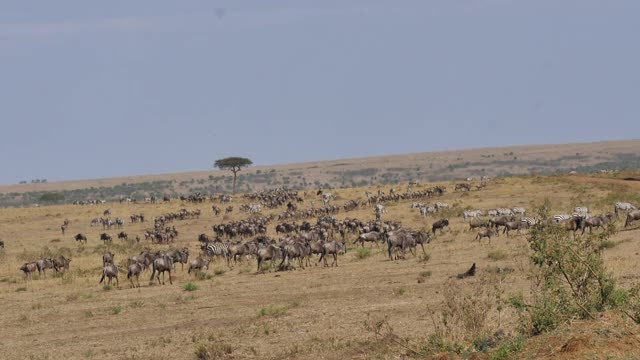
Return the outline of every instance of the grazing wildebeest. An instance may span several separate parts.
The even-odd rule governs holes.
[[[54,268],[54,264],[53,260],[49,258],[47,258],[36,261],[37,269],[40,276],[41,272],[46,278],[46,269],[52,269]]]
[[[169,273],[170,284],[172,284],[171,271],[173,265],[173,261],[171,257],[166,255],[162,255],[154,260],[152,264],[152,274],[150,280],[150,285],[154,284],[152,283],[155,275],[158,281],[158,284],[160,284],[160,274],[162,274],[162,284],[165,285],[165,272]]]
[[[79,233],[74,237],[75,241],[84,242],[86,245],[87,241],[87,237],[84,234],[80,233]]]
[[[100,236],[100,240],[105,241],[112,241],[112,237],[109,234],[103,233]]]
[[[114,254],[110,252],[105,252],[102,257],[103,261],[103,267],[109,264],[114,264]]]
[[[123,231],[121,231],[121,232],[117,234],[118,239],[121,240],[126,240],[124,241],[128,240],[128,235]]]
[[[111,216],[112,212],[111,213],[111,209],[108,209],[103,212],[103,216]]]
[[[270,269],[273,268],[274,263],[277,258],[281,256],[281,252],[279,248],[273,244],[269,244],[269,245],[259,248],[257,252],[257,264],[258,266],[257,271],[258,273],[262,272],[262,263],[266,260],[271,260],[271,265]]]
[[[53,259],[53,264],[56,271],[56,272],[63,271],[67,271],[69,268],[71,260],[66,258],[62,255],[61,255],[56,258]]]
[[[113,278],[117,279],[116,280],[117,286],[119,286],[118,274],[119,270],[117,266],[113,264],[108,265],[103,267],[102,276],[100,279],[99,283],[102,283],[106,277],[108,278],[107,283],[107,284],[111,284]]]
[[[144,271],[145,267],[143,263],[136,262],[136,263],[129,265],[128,274],[127,272],[127,277],[131,282],[131,286],[134,287],[133,278],[135,276],[137,283],[137,287],[140,287],[139,278],[140,274]]]
[[[190,261],[188,270],[188,274],[189,274],[194,270],[200,270],[204,269],[206,270],[208,269],[209,261],[208,259],[200,257],[197,257],[199,258]]]
[[[4,241],[2,240],[0,240],[0,248],[4,249],[5,245]]]
[[[492,229],[487,228],[479,231],[475,239],[481,242],[482,237],[487,237],[489,240],[489,245],[491,241],[491,237],[495,236],[499,238],[499,232],[496,231]]]
[[[628,213],[625,223],[625,228],[629,226],[633,221],[640,220],[640,210],[635,210]]]
[[[447,219],[440,219],[432,224],[432,233],[435,234],[436,232],[439,228],[442,234],[444,227],[447,227],[449,224],[449,220]]]
[[[600,228],[604,230],[606,225],[610,222],[615,218],[615,214],[605,214],[607,215],[602,215],[594,217],[589,218],[584,221],[584,225],[582,228],[582,233],[583,235],[588,226],[591,234],[594,227],[597,229]]]
[[[24,263],[19,269],[25,273],[25,278],[32,278],[32,274],[39,269],[36,263],[34,262],[30,263]]]
[[[358,237],[353,243],[356,244],[356,248],[359,242],[364,249],[364,243],[366,242],[370,242],[375,243],[378,248],[379,248],[378,240],[379,241],[380,241],[382,237],[381,233],[376,231],[372,231],[367,233],[361,234]],[[370,247],[374,246],[372,244]]]

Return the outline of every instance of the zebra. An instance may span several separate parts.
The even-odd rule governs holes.
[[[588,208],[583,206],[579,206],[574,208],[573,211],[574,214],[583,214],[585,215],[589,213],[589,212]]]
[[[620,210],[627,212],[631,211],[632,210],[637,210],[637,207],[627,202],[616,202],[614,206],[614,209],[616,216]]]
[[[520,221],[524,228],[528,228],[537,224],[538,224],[538,219],[537,219],[533,217],[522,217],[520,220]]]
[[[482,216],[483,213],[482,210],[467,210],[463,211],[463,220],[465,221],[470,218],[477,218],[481,216]]]
[[[248,207],[248,212],[251,213],[257,213],[262,211],[262,208],[260,204],[249,204]]]
[[[208,257],[217,256],[221,256],[228,260],[230,255],[229,250],[229,244],[217,241],[213,242],[210,242],[202,246],[202,249],[205,250]]]
[[[496,210],[498,215],[503,216],[510,216],[514,215],[514,211],[513,213],[512,209],[506,208],[497,208]]]
[[[435,208],[438,212],[440,209],[449,208],[449,204],[448,203],[440,202],[436,202],[435,204]]]
[[[526,211],[527,210],[521,207],[515,207],[511,209],[514,214],[519,215],[525,215]]]
[[[553,216],[553,221],[557,224],[561,223],[563,221],[571,219],[575,217],[573,215],[565,214],[558,214]]]
[[[491,217],[494,217],[498,215],[498,213],[497,209],[491,209],[487,211],[487,215]]]
[[[420,212],[421,216],[425,217],[430,214],[436,212],[436,208],[432,206],[428,205],[420,208]]]
[[[117,228],[122,228],[124,226],[124,222],[121,218],[117,218],[116,217],[115,222]]]

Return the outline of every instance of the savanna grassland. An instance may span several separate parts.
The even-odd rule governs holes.
[[[481,295],[488,299],[486,323],[493,331],[501,329],[507,334],[515,334],[518,319],[513,309],[495,306],[499,298],[518,292],[530,297],[527,273],[529,247],[526,236],[503,236],[479,243],[459,215],[464,208],[524,207],[530,211],[549,199],[552,213],[566,213],[578,205],[589,206],[593,213],[612,212],[614,201],[639,201],[640,182],[622,180],[623,176],[579,176],[530,176],[492,179],[484,189],[467,193],[453,192],[453,182],[437,183],[447,186],[448,192],[436,200],[449,202],[453,209],[423,219],[409,201],[385,204],[388,210],[383,219],[401,221],[406,228],[426,229],[440,216],[449,216],[452,225],[426,245],[426,257],[418,247],[417,256],[408,255],[406,260],[389,260],[383,248],[357,251],[350,236],[348,252],[339,258],[339,267],[312,266],[303,270],[257,272],[255,259],[230,267],[218,260],[204,275],[189,277],[179,264],[171,285],[148,285],[150,273],[145,271],[141,288],[132,288],[121,270],[119,286],[105,287],[99,284],[102,252],[111,250],[124,270],[127,257],[137,254],[145,247],[160,249],[189,247],[192,259],[199,252],[198,233],[211,233],[211,225],[239,219],[248,215],[236,212],[226,218],[212,216],[211,204],[185,204],[177,200],[164,204],[127,204],[111,203],[95,206],[66,205],[0,209],[0,237],[7,245],[0,252],[0,359],[134,359],[255,358],[344,359],[399,358],[413,353],[409,350],[428,346],[430,336],[441,326],[439,315],[446,304],[445,294],[474,292],[486,285]],[[143,231],[153,226],[150,222],[124,225],[129,237],[141,236],[141,243],[119,241],[114,237],[112,245],[103,245],[98,237],[103,227],[90,227],[90,221],[109,207],[115,216],[127,219],[131,214],[144,213],[147,219],[182,208],[203,210],[201,218],[174,222],[180,237],[171,245],[153,245],[144,240]],[[593,337],[580,343],[579,352],[561,352],[564,340],[527,343],[516,358],[562,357],[575,358],[610,356],[614,358],[639,357],[637,329],[630,325],[624,339],[608,338],[603,347],[593,348]],[[621,288],[631,287],[639,280],[640,230],[625,230],[613,235],[604,251],[605,263]],[[69,272],[26,280],[19,268],[24,262],[62,253],[72,259]],[[337,205],[352,199],[365,199],[365,190],[378,190],[378,186],[334,190]],[[348,216],[370,221],[374,216],[371,206],[335,215],[340,219]],[[465,271],[476,262],[477,276],[461,280],[454,276]],[[312,191],[307,192],[302,208],[321,203]],[[89,236],[88,245],[77,244],[72,236],[80,232]],[[72,221],[65,236],[59,232],[64,218]],[[375,335],[383,327],[394,336]],[[275,238],[274,222],[269,225],[269,235]],[[404,193],[406,184],[394,186]],[[282,213],[282,208],[262,213]],[[623,230],[619,219],[615,227]],[[481,352],[473,356],[489,357]]]

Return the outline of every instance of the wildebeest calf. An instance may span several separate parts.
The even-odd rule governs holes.
[[[489,240],[489,244],[491,241],[491,237],[494,236],[498,237],[499,235],[500,234],[496,231],[492,229],[483,229],[478,232],[476,238],[474,238],[480,242],[483,237],[487,237]]]

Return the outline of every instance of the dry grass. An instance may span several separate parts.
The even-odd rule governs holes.
[[[471,241],[475,235],[460,218],[453,218],[449,229],[426,246],[429,256],[421,258],[407,255],[407,260],[389,261],[384,249],[373,248],[362,258],[352,245],[339,262],[339,267],[312,266],[302,270],[256,274],[256,261],[236,266],[232,271],[219,262],[212,264],[206,276],[190,277],[179,268],[173,275],[173,285],[148,286],[148,271],[141,278],[141,288],[132,288],[121,270],[119,286],[104,287],[98,283],[101,271],[101,253],[108,249],[115,253],[115,262],[124,266],[126,258],[146,247],[167,249],[166,245],[119,243],[105,246],[97,239],[103,228],[90,228],[89,221],[108,207],[119,217],[142,212],[148,218],[184,207],[204,210],[201,218],[173,223],[181,233],[173,247],[189,247],[193,258],[198,253],[197,234],[210,231],[210,224],[223,222],[211,215],[210,204],[109,204],[105,206],[58,206],[18,209],[0,209],[0,236],[7,244],[0,252],[0,298],[4,304],[0,320],[3,336],[0,358],[44,358],[46,354],[63,354],[69,358],[219,358],[398,358],[398,348],[374,344],[362,325],[368,314],[386,314],[399,337],[410,339],[426,338],[434,328],[430,312],[442,310],[448,280],[465,287],[470,280],[449,279],[476,262],[479,274],[508,274],[502,284],[506,295],[530,289],[521,264],[526,261],[526,236],[498,237],[489,244]],[[610,211],[608,204],[597,205],[613,191],[639,191],[640,183],[578,176],[505,178],[494,181],[485,190],[464,196],[450,191],[440,200],[472,207],[523,206],[529,209],[549,196],[554,212],[567,212],[585,188],[589,194],[586,205],[595,206],[594,212]],[[613,238],[615,247],[604,246],[606,265],[624,287],[638,280],[637,260],[640,244],[628,239],[637,237],[635,231],[617,233]],[[71,270],[61,277],[51,272],[44,278],[27,281],[18,269],[23,262],[43,255],[64,253],[72,257]],[[406,226],[418,229],[428,227],[435,217],[420,219],[407,201],[389,207],[388,219],[401,220]],[[341,199],[364,199],[364,190],[378,190],[370,188],[336,190]],[[336,215],[368,220],[374,217],[370,208]],[[126,224],[129,236],[141,235],[151,224]],[[501,319],[502,327],[509,329],[516,321],[514,314],[504,312]],[[88,234],[87,246],[76,244],[72,237],[79,232]],[[69,231],[62,237],[58,226],[66,217],[72,221]],[[485,321],[488,329],[497,328],[497,319],[490,318]],[[183,289],[192,280],[199,290],[188,292]],[[496,262],[486,256],[501,253]],[[235,213],[230,218],[235,221],[244,215]],[[602,185],[608,182],[615,184],[615,190]],[[315,197],[309,194],[305,206]],[[268,230],[275,237],[273,225]]]

